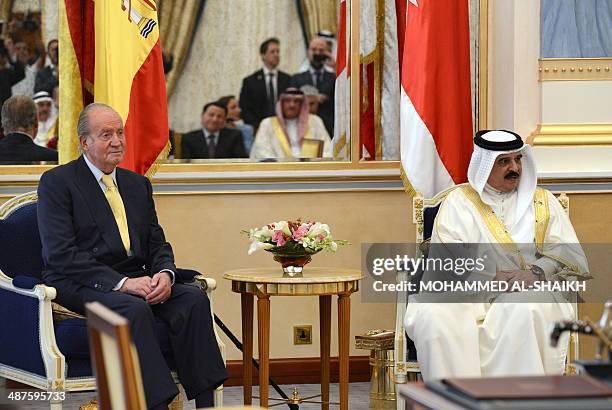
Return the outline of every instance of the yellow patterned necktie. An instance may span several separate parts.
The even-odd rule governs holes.
[[[105,195],[108,201],[116,221],[123,244],[127,253],[129,253],[130,247],[130,240],[126,214],[124,204],[117,188],[111,175],[102,175],[102,183],[106,186]]]

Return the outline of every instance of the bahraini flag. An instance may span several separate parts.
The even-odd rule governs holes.
[[[401,156],[402,176],[408,189],[416,191],[428,198],[453,185],[467,181],[467,170],[473,147],[472,138],[472,121],[470,69],[469,22],[468,0],[447,1],[433,0],[409,0],[408,4],[401,78]]]

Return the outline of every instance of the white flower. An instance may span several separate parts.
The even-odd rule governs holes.
[[[263,227],[259,229],[251,230],[251,239],[257,240],[262,242],[266,242],[267,240],[271,239],[272,235],[273,232],[266,226]]]
[[[274,230],[279,230],[283,231],[284,234],[291,236],[291,232],[288,224],[287,221],[280,221],[274,223]]]
[[[275,245],[268,243],[253,241],[250,246],[248,252],[249,255],[260,249],[269,249],[274,247]]]
[[[327,237],[330,233],[330,229],[328,225],[327,224],[323,224],[319,222],[316,222],[316,223],[312,225],[307,235],[307,236],[311,238],[315,238],[322,234]]]

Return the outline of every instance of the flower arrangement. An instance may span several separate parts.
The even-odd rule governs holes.
[[[344,240],[335,240],[333,239],[328,225],[318,222],[302,222],[299,218],[295,221],[290,220],[275,222],[264,226],[260,228],[255,228],[248,231],[242,231],[252,241],[248,251],[249,255],[258,250],[263,249],[271,252],[290,256],[294,255],[296,256],[308,254],[313,254],[323,250],[335,252],[339,245],[346,245],[348,242]]]

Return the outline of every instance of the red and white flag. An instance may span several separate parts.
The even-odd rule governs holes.
[[[335,121],[333,141],[333,155],[335,159],[342,160],[346,160],[350,158],[351,151],[350,146],[350,75],[349,46],[350,42],[347,35],[347,4],[345,0],[341,0],[339,14],[339,21],[338,42],[336,54],[336,72],[335,95]]]
[[[431,198],[440,191],[467,180],[467,171],[473,147],[470,71],[469,18],[468,0],[441,1],[437,0],[409,0],[408,5],[401,78],[401,154],[402,176],[406,185],[427,198]]]

